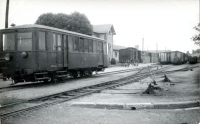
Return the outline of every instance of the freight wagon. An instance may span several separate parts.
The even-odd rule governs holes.
[[[159,53],[159,62],[162,64],[170,64],[170,52],[163,52]]]
[[[123,63],[127,63],[128,61],[128,63],[136,61],[140,62],[139,61],[140,56],[139,58],[139,56],[140,54],[137,49],[130,47],[129,48],[123,49],[122,48],[119,52],[119,61]]]
[[[165,52],[159,53],[159,60],[161,64],[174,64],[178,65],[179,64],[183,64],[187,62],[187,55],[185,53],[178,51],[172,51],[170,52]]]
[[[150,62],[153,63],[157,63],[158,61],[158,53],[150,53]]]

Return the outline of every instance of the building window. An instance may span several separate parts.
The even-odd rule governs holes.
[[[117,57],[117,52],[115,52],[115,57]]]
[[[108,53],[111,54],[111,46],[108,42]]]
[[[15,34],[13,33],[6,33],[8,34],[3,34],[3,51],[10,50],[15,50]]]
[[[46,37],[45,39],[45,32],[39,31],[39,50],[46,50],[45,43],[46,45],[45,41]]]
[[[18,38],[17,36],[18,44],[18,50],[23,51],[33,50],[32,49],[32,32],[29,32],[25,33],[18,33]]]

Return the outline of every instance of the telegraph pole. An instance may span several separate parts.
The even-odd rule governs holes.
[[[142,54],[144,50],[144,38],[142,38]]]
[[[9,8],[9,0],[7,0],[6,6],[6,10],[5,21],[5,28],[8,28],[8,20]]]
[[[158,53],[158,44],[156,42],[156,53]]]

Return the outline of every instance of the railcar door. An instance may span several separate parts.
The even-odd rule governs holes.
[[[99,61],[99,63],[98,61],[99,65],[103,65],[103,43],[99,41],[97,43],[98,52],[98,56],[99,60],[98,58]]]
[[[55,35],[57,34],[53,34],[53,49],[56,53],[56,66],[59,67],[63,67],[63,60],[62,57],[63,59],[62,55],[63,57],[62,50],[62,35],[60,34]]]
[[[67,67],[68,65],[68,36],[67,35],[63,35],[63,45],[64,43],[63,48],[63,60],[64,58],[63,63],[64,67]]]

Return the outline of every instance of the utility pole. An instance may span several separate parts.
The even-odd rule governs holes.
[[[156,53],[158,53],[158,44],[156,42]]]
[[[8,20],[9,8],[9,0],[7,0],[6,6],[6,10],[5,21],[5,28],[8,28]]]
[[[144,50],[144,38],[142,38],[142,54]]]

